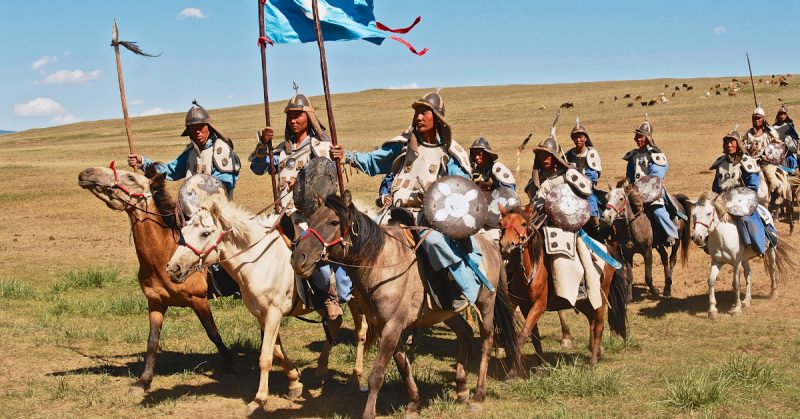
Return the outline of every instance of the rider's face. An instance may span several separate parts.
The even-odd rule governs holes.
[[[190,138],[193,142],[199,146],[204,146],[209,137],[209,128],[207,124],[193,124],[188,127],[188,133]]]
[[[726,139],[724,143],[724,149],[725,153],[729,155],[733,155],[737,153],[739,149],[737,141],[732,139]]]
[[[551,170],[554,166],[554,157],[548,153],[537,152],[535,157],[537,162],[539,162],[541,167],[546,170]]]
[[[753,115],[752,118],[752,124],[754,128],[758,128],[762,126],[763,122],[763,116],[757,115]]]
[[[294,135],[298,136],[302,133],[307,132],[308,123],[308,119],[307,114],[303,111],[290,111],[287,115],[287,119],[289,126]]]
[[[484,150],[479,149],[475,149],[470,151],[471,161],[478,167],[482,167],[485,163],[485,154]]]
[[[647,145],[648,141],[645,135],[644,134],[636,133],[634,139],[638,147],[641,149],[645,148]]]
[[[781,112],[777,114],[777,121],[782,124],[788,121],[788,114],[784,112]]]
[[[430,133],[434,128],[434,122],[435,118],[431,108],[424,107],[420,108],[416,111],[414,119],[416,131],[424,135]]]
[[[576,148],[580,150],[581,148],[582,150],[586,142],[587,138],[585,134],[577,134],[572,137],[572,139]]]

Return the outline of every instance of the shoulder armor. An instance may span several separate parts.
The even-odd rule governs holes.
[[[634,149],[624,154],[626,155],[623,155],[622,159],[627,161],[629,160],[637,153],[638,149]]]
[[[717,159],[713,162],[709,169],[710,170],[714,170],[727,160],[727,155],[722,155]],[[747,157],[747,155],[744,156]]]
[[[593,148],[590,148],[587,153],[586,158],[587,165],[593,170],[600,172],[602,169],[601,161],[599,153]]]
[[[448,153],[449,154],[456,158],[456,160],[462,168],[467,173],[471,173],[471,165],[469,159],[469,153],[459,144],[454,140],[452,140]]]
[[[492,172],[493,176],[501,182],[508,184],[516,184],[515,179],[511,171],[507,166],[502,163],[495,161],[492,167]]]
[[[401,134],[386,141],[381,145],[384,145],[394,143],[403,143],[403,144],[407,143],[413,134],[412,131],[408,130],[410,131],[406,131]]]
[[[316,157],[329,157],[329,152],[332,144],[330,142],[324,141],[315,138],[311,138],[311,145],[310,143],[312,154]]]
[[[667,158],[665,154],[661,152],[652,152],[651,155],[651,159],[653,163],[659,166],[666,166],[667,164]]]
[[[741,166],[744,171],[748,173],[756,173],[760,170],[759,166],[757,162],[754,158],[749,155],[745,154],[742,159]]]
[[[241,165],[239,158],[233,151],[229,144],[224,141],[214,141],[213,162],[217,169],[224,173],[234,173],[239,172]]]
[[[566,182],[572,186],[576,191],[578,193],[584,196],[587,196],[592,193],[592,185],[590,181],[581,173],[575,169],[569,168],[564,175]]]

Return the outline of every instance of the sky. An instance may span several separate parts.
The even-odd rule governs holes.
[[[597,1],[375,0],[375,18],[391,27],[405,27],[418,15],[423,21],[403,37],[419,49],[430,48],[426,56],[416,57],[400,44],[387,39],[380,47],[365,41],[327,42],[326,49],[332,94],[379,88],[414,88],[450,86],[563,83],[635,79],[739,76],[747,74],[745,51],[750,53],[754,74],[800,73],[797,30],[792,28],[800,14],[800,2],[785,0],[763,3],[739,1]],[[209,109],[260,103],[263,99],[258,34],[258,0],[10,1],[0,0],[0,130],[20,130],[93,120],[122,117],[113,47],[109,47],[114,17],[118,22],[121,40],[136,41],[146,52],[162,54],[157,58],[144,58],[121,50],[129,113],[135,116],[187,111],[193,98]],[[309,96],[323,93],[316,43],[268,46],[269,100],[283,100],[291,97],[293,80]]]

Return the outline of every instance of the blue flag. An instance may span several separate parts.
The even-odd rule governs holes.
[[[408,42],[390,33],[408,33],[420,20],[419,16],[408,28],[392,29],[376,21],[373,10],[373,0],[317,0],[319,17],[324,41],[356,40],[362,39],[379,45],[388,37],[404,44],[415,54],[422,55],[427,52],[427,48],[418,52]],[[261,41],[276,44],[316,42],[316,35],[312,7],[312,0],[267,0],[263,3],[266,37]]]

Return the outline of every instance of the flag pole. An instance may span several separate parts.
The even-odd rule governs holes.
[[[267,65],[266,58],[266,43],[264,13],[264,0],[257,0],[258,4],[259,28],[259,44],[261,57],[262,79],[264,107],[265,123],[267,127],[271,127],[271,122],[269,106],[268,91]],[[276,213],[280,212],[281,205],[281,201],[276,179],[276,174],[275,165],[273,159],[273,149],[272,140],[267,141],[268,153],[267,157],[269,164],[269,170],[271,178],[271,184],[274,203],[274,208]],[[259,132],[259,140],[262,140],[261,135]]]
[[[126,95],[123,77],[121,60],[119,48],[118,29],[116,19],[114,21],[112,35],[112,45],[115,51],[117,71],[120,95],[122,107],[124,122],[129,149],[130,154],[136,154],[135,147],[135,140],[133,134],[127,107]]]
[[[312,0],[312,10],[314,19],[317,42],[320,55],[320,62],[327,112],[330,129],[331,141],[334,146],[338,144],[335,124],[328,81],[327,66],[318,10],[318,0]],[[336,159],[336,164],[337,178],[339,185],[340,196],[344,196],[345,187],[342,176],[342,171],[339,159]]]

